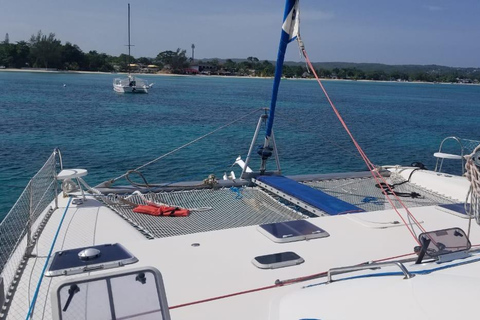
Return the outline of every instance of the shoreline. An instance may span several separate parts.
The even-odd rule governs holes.
[[[79,71],[57,70],[27,69],[3,68],[5,69],[0,69],[0,72],[9,72],[32,73],[68,74],[96,74],[118,76],[125,76],[129,73],[118,73],[95,71]],[[321,81],[337,81],[360,82],[392,83],[426,84],[459,85],[480,85],[480,84],[469,83],[434,82],[416,81],[400,81],[378,80],[373,80],[361,79],[357,80],[349,79],[342,79],[320,78]],[[200,75],[178,74],[156,73],[134,73],[134,75],[147,76],[155,76],[192,77],[192,76],[204,78],[209,78],[213,77],[220,78],[253,79],[273,79],[273,77],[247,76],[233,76],[211,75]],[[282,78],[282,80],[295,80],[316,81],[316,78]]]

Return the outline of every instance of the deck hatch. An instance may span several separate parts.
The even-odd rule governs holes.
[[[59,284],[51,292],[52,303],[52,315],[54,320],[93,319],[141,319],[170,320],[170,315],[162,275],[158,270],[152,267],[142,267],[128,270],[122,269],[114,273],[107,274],[103,273],[85,276],[83,278],[73,277],[64,282]]]
[[[105,244],[89,247],[78,248],[56,252],[48,269],[45,274],[47,276],[69,275],[92,271],[118,267],[123,265],[135,263],[139,260],[125,249],[122,245],[117,243],[113,244]],[[88,258],[84,257],[86,252],[95,252],[96,254]]]
[[[462,259],[471,255],[467,252],[471,249],[471,243],[466,234],[461,228],[453,228],[438,230],[422,233],[418,236],[419,242],[423,245],[419,247],[414,248],[419,254],[416,264],[420,264],[424,256],[425,255],[438,260],[438,263],[452,261],[456,259]]]
[[[329,233],[315,225],[305,220],[294,220],[285,222],[275,223],[259,225],[258,228],[259,231],[270,239],[275,242],[281,243],[299,241],[303,240],[327,237],[329,236]]]

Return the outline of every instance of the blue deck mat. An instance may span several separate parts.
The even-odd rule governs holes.
[[[364,212],[364,210],[356,206],[332,196],[325,193],[317,189],[315,189],[283,176],[260,176],[256,179],[262,182],[297,199],[304,202],[329,214],[334,215],[350,213]]]
[[[455,203],[453,204],[443,204],[437,205],[440,207],[451,210],[460,214],[467,215],[466,211],[465,210],[465,204],[463,203]],[[467,210],[470,210],[470,204],[467,204]]]

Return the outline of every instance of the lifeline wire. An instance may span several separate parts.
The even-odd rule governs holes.
[[[64,220],[69,207],[72,200],[72,197],[70,197],[66,206],[62,217],[53,240],[42,271],[31,303],[27,314],[26,319],[27,320],[33,316],[33,312],[40,288],[43,279],[43,275],[44,275],[54,248],[57,239]]]
[[[209,136],[216,132],[225,128],[261,110],[265,109],[263,108],[259,108],[237,119],[217,128],[210,132],[191,141],[163,155],[158,157],[155,159],[150,161],[145,164],[138,167],[136,169],[130,170],[126,173],[121,175],[120,176],[109,181],[110,182],[112,183],[126,176],[131,171],[137,171],[143,168],[164,158],[180,150]]]
[[[397,196],[392,189],[386,182],[384,178],[377,172],[375,167],[372,163],[359,145],[340,114],[330,98],[327,92],[317,74],[310,60],[309,59],[302,40],[298,37],[299,45],[303,53],[305,58],[308,65],[315,77],[327,99],[334,112],[349,136],[362,157],[377,183],[380,184],[380,180],[385,183],[388,190],[392,193],[395,198],[402,206],[406,211],[409,218],[412,218],[416,226],[423,232],[425,232],[425,230],[418,221],[408,209],[402,201]],[[396,207],[388,196],[387,192],[384,188],[380,188],[385,195],[387,199],[394,209],[409,231],[416,242],[420,245],[421,244],[415,235],[413,228],[414,227],[410,228],[402,215],[398,211]]]

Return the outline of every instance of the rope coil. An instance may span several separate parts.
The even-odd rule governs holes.
[[[480,145],[475,148],[472,154],[465,156],[466,161],[465,165],[466,173],[466,177],[471,183],[469,191],[467,195],[467,199],[465,203],[466,208],[466,212],[468,212],[471,217],[475,217],[476,222],[480,225]],[[469,200],[470,198],[470,207],[468,207]]]

